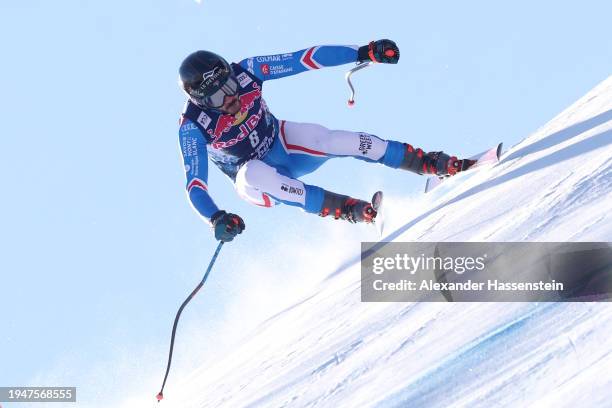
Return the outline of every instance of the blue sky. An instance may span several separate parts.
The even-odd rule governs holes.
[[[105,390],[118,398],[141,387],[153,397],[162,378],[172,320],[178,306],[197,283],[216,244],[207,225],[198,218],[187,201],[177,139],[177,121],[184,99],[177,86],[177,69],[184,56],[197,49],[213,50],[234,61],[250,56],[293,51],[320,44],[364,44],[378,38],[393,38],[402,50],[398,66],[377,66],[356,74],[357,103],[354,109],[346,108],[347,89],[343,77],[348,65],[265,83],[263,95],[277,118],[322,124],[331,128],[365,131],[432,150],[441,149],[458,155],[476,153],[502,140],[509,146],[527,136],[610,74],[612,47],[609,22],[612,6],[606,1],[519,1],[503,4],[483,1],[410,3],[406,2],[289,2],[239,3],[180,1],[82,1],[35,2],[3,1],[0,7],[0,35],[2,39],[0,180],[3,191],[0,203],[0,385],[78,385],[85,405],[102,404]],[[219,206],[242,215],[248,228],[237,241],[224,247],[209,283],[184,314],[176,356],[179,373],[202,364],[257,321],[323,277],[327,266],[346,258],[343,249],[376,237],[370,229],[331,223],[291,208],[261,209],[240,201],[223,175],[211,167],[209,188]],[[348,159],[337,159],[303,180],[336,191],[368,199],[378,188],[396,196],[419,194],[425,181],[419,177]]]

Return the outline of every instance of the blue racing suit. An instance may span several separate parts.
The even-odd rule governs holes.
[[[179,141],[183,156],[187,182],[186,186],[189,197],[197,211],[208,220],[219,209],[209,195],[207,183],[208,168],[207,157],[235,182],[239,170],[244,163],[254,159],[263,160],[273,147],[278,150],[281,142],[275,143],[279,137],[281,125],[268,109],[262,97],[262,85],[264,81],[293,75],[303,72],[357,61],[357,46],[318,46],[290,53],[253,57],[230,65],[239,83],[240,111],[234,115],[225,114],[211,109],[202,109],[189,101],[185,105],[180,121]],[[396,168],[400,166],[404,150],[403,143],[389,141],[385,155],[378,162]],[[322,199],[322,189],[314,186],[306,186],[306,190],[311,192],[311,200],[299,205],[309,212],[318,212]],[[275,167],[285,176],[297,178],[298,174],[291,174],[291,169]],[[310,166],[311,172],[329,157],[322,155],[322,159]]]

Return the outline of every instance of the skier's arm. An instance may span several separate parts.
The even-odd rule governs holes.
[[[388,63],[397,63],[399,56],[399,50],[393,41],[387,40],[378,40],[361,47],[353,45],[349,46],[335,45],[316,46],[290,53],[253,57],[242,60],[239,64],[245,69],[262,80],[277,79],[311,70],[340,65],[352,62],[370,61]]]
[[[276,79],[297,74],[311,70],[344,64],[357,61],[357,54],[358,46],[317,46],[298,51],[274,55],[258,56],[244,59],[239,64],[245,69],[262,80]]]
[[[208,174],[208,167],[206,141],[200,130],[189,119],[183,118],[179,133],[179,139],[186,175],[186,190],[193,207],[197,210],[200,215],[206,219],[209,223],[212,216],[220,210],[210,196],[208,192],[207,180]]]

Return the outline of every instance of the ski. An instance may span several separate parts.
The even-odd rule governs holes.
[[[487,164],[497,163],[501,155],[503,143],[499,143],[497,146],[483,152],[468,158],[472,160],[477,160],[475,164],[466,169],[461,170],[463,171],[467,171],[475,169],[483,166]],[[425,187],[425,194],[431,191],[440,185],[443,181],[447,179],[452,176],[434,176],[428,178]]]
[[[384,226],[384,212],[382,207],[383,201],[383,192],[378,190],[373,196],[371,201],[373,209],[377,212],[376,217],[374,221],[374,226],[375,226],[380,237],[382,237]]]

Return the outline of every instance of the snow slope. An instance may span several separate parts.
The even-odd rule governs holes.
[[[359,259],[357,255],[333,272],[313,291],[291,307],[270,318],[229,355],[220,357],[216,366],[203,367],[166,392],[165,407],[329,407],[568,406],[612,406],[612,304],[597,303],[360,303]],[[612,241],[612,76],[543,127],[503,154],[501,162],[487,171],[467,173],[450,180],[431,194],[415,200],[391,199],[388,204],[389,220],[387,241]],[[407,216],[405,208],[414,209]]]

